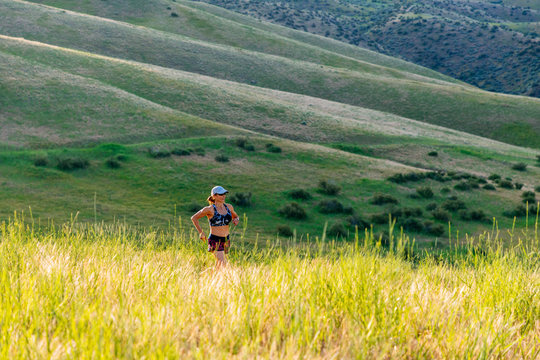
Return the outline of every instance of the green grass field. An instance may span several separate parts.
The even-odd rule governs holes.
[[[540,284],[537,224],[527,232],[513,233],[516,247],[504,247],[499,236],[488,233],[431,253],[415,253],[407,236],[391,236],[391,246],[385,249],[377,239],[360,234],[355,241],[346,244],[331,242],[319,237],[308,242],[264,240],[257,244],[246,243],[240,234],[234,238],[229,267],[216,273],[211,270],[213,260],[199,240],[191,237],[175,222],[163,230],[130,227],[119,223],[114,225],[81,225],[76,222],[38,227],[28,219],[25,223],[20,216],[0,223],[0,356],[4,358],[76,358],[81,359],[108,358],[313,358],[318,359],[341,358],[428,358],[432,359],[465,358],[536,359],[540,354],[540,297],[538,291]]]

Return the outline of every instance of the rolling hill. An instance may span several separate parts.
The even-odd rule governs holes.
[[[35,217],[64,220],[77,212],[84,221],[123,219],[130,223],[163,225],[180,216],[184,219],[203,203],[209,188],[218,182],[231,189],[231,195],[242,193],[251,201],[234,200],[240,212],[248,215],[251,234],[273,235],[280,224],[304,234],[321,234],[326,221],[337,234],[374,222],[376,232],[385,228],[389,213],[399,217],[399,225],[425,239],[447,232],[445,214],[464,231],[475,232],[491,225],[489,218],[496,216],[502,228],[512,225],[512,210],[521,218],[522,193],[540,185],[540,170],[537,166],[540,100],[485,92],[420,67],[322,38],[249,19],[206,4],[186,2],[141,2],[138,7],[128,2],[48,3],[68,10],[26,2],[0,0],[0,195],[2,216],[31,207]],[[286,205],[296,201],[306,211],[306,219],[287,219]],[[397,204],[380,206],[375,200],[378,193],[392,194]],[[394,174],[416,173],[406,181],[388,181]],[[291,191],[300,189],[310,194],[310,199],[294,199]],[[341,189],[336,195],[327,193],[323,184],[333,184]],[[225,26],[233,29],[231,37],[217,29]],[[482,210],[484,215],[473,220],[471,212]],[[424,198],[422,188],[429,188],[434,193]],[[503,179],[486,179],[496,173]],[[482,188],[493,184],[495,191]],[[513,189],[502,186],[506,180]]]

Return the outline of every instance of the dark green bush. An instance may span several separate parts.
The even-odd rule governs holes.
[[[483,187],[483,189],[488,190],[496,190],[495,186],[494,186],[491,184],[485,184]]]
[[[419,217],[423,215],[423,212],[421,208],[412,208],[406,207],[404,208],[403,209],[403,215],[406,217]]]
[[[450,214],[446,211],[442,209],[437,209],[433,211],[431,213],[434,218],[438,220],[448,222],[450,219]]]
[[[442,236],[445,232],[445,228],[444,226],[440,224],[436,224],[429,220],[424,222],[424,231],[429,234],[431,235],[438,236]]]
[[[171,156],[171,152],[167,149],[164,149],[156,147],[153,147],[148,149],[148,154],[153,158],[162,158],[169,157]]]
[[[186,206],[188,212],[195,213],[202,209],[202,206],[200,204],[193,202]]]
[[[354,212],[354,211],[353,207],[349,206],[344,206],[343,209],[343,213],[346,214],[353,214]]]
[[[512,182],[508,180],[501,180],[499,183],[499,187],[509,189],[513,189],[514,187],[514,186]]]
[[[537,186],[533,189],[537,192],[540,192],[540,184],[539,186]]]
[[[187,149],[179,148],[174,148],[171,153],[174,155],[181,156],[187,156],[191,155],[191,151]]]
[[[255,151],[255,148],[253,144],[246,144],[244,148],[247,151]]]
[[[252,193],[250,192],[237,192],[239,193],[235,193],[230,196],[230,201],[235,205],[237,205],[243,207],[248,207],[252,205]]]
[[[519,217],[526,216],[527,212],[527,210],[526,206],[522,205],[519,205],[514,208],[515,209],[509,210],[507,210],[503,211],[503,215],[507,217],[513,218],[514,217]]]
[[[116,158],[117,160],[122,162],[127,160],[129,158],[126,155],[120,154],[116,156]]]
[[[48,161],[47,157],[43,156],[39,156],[35,158],[33,162],[35,166],[42,167],[46,166],[48,165]]]
[[[431,211],[432,211],[436,209],[437,209],[438,205],[437,203],[431,203],[427,205],[426,206],[426,210]]]
[[[113,169],[117,169],[121,167],[121,163],[115,158],[110,158],[105,161],[105,165],[109,168]]]
[[[281,153],[282,151],[281,147],[273,145],[274,144],[267,144],[266,149],[268,152],[275,153]]]
[[[535,193],[531,191],[526,191],[521,194],[521,198],[522,197],[524,203],[528,203],[527,202],[531,204],[535,203],[536,201]]]
[[[448,200],[447,200],[441,205],[443,209],[447,210],[448,211],[455,211],[466,208],[466,204],[461,200],[455,199],[456,200],[450,199]]]
[[[342,213],[344,209],[343,205],[338,201],[333,199],[331,200],[323,200],[319,202],[318,206],[319,212],[324,213],[322,214],[337,213]]]
[[[475,210],[471,210],[470,215],[472,220],[475,221],[485,221],[488,219],[486,214],[485,214],[483,210],[479,209]]]
[[[463,210],[459,210],[458,215],[459,213],[459,217],[463,220],[469,221],[473,218],[471,218],[471,214],[468,210],[462,209]]]
[[[293,236],[293,230],[287,225],[281,224],[277,226],[277,232],[280,236],[289,237]]]
[[[522,171],[526,171],[527,165],[527,164],[521,162],[519,163],[513,164],[512,167],[513,170]]]
[[[312,197],[311,193],[305,190],[301,189],[294,189],[296,190],[292,190],[289,192],[289,196],[293,199],[302,200],[307,200],[312,198]]]
[[[241,147],[239,148],[244,148],[248,143],[248,139],[245,137],[239,137],[241,138],[236,138],[235,141],[236,146]]]
[[[199,148],[195,148],[194,151],[198,156],[204,156],[205,154],[205,149],[201,147],[197,147]]]
[[[447,187],[443,187],[440,191],[441,193],[446,194],[450,192],[451,190],[451,189]]]
[[[391,195],[383,194],[375,194],[370,201],[371,204],[379,205],[388,204],[395,204],[399,203],[399,202],[396,198]]]
[[[515,182],[514,185],[515,189],[520,190],[522,189],[524,185],[523,183]]]
[[[428,153],[428,156],[435,157],[439,156],[438,155],[438,152],[436,151],[432,151]]]
[[[297,203],[293,202],[293,203],[288,204],[278,210],[279,214],[287,218],[292,219],[296,219],[301,220],[307,218],[307,214],[305,210]]]
[[[223,162],[221,163],[229,162],[229,158],[227,156],[220,154],[216,156],[215,159],[218,162]]]
[[[327,195],[337,195],[341,191],[341,187],[332,182],[328,182],[324,180],[323,180],[319,182],[319,191]]]
[[[416,182],[425,179],[426,175],[423,173],[418,173],[410,172],[412,173],[408,173],[404,174],[400,173],[393,175],[388,178],[389,181],[396,183]]]
[[[422,222],[419,219],[415,218],[407,218],[403,223],[403,229],[409,231],[420,232],[424,230],[424,226]]]
[[[461,181],[461,182],[455,185],[454,188],[457,190],[463,191],[467,191],[471,189],[471,186],[469,182]]]
[[[491,174],[488,178],[489,180],[494,181],[501,180],[501,176],[497,174]]]
[[[388,224],[389,220],[389,215],[386,213],[377,213],[379,214],[375,214],[371,215],[370,220],[372,223],[377,224]]]
[[[425,198],[432,198],[434,195],[433,191],[430,186],[426,186],[424,187],[420,187],[416,189],[416,192],[420,197]]]
[[[63,158],[58,160],[57,165],[56,167],[60,170],[64,171],[68,171],[87,168],[89,166],[89,162],[87,159],[79,158],[73,158],[69,157],[71,158]]]
[[[366,228],[370,228],[370,224],[360,216],[358,215],[353,215],[349,216],[345,219],[349,227],[358,227],[359,231],[361,231]]]
[[[344,224],[341,222],[334,222],[329,228],[327,232],[328,234],[329,235],[337,237],[346,237],[348,233],[346,228]]]

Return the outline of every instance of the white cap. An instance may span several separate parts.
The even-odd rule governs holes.
[[[228,193],[228,190],[227,190],[221,186],[216,186],[212,188],[211,193],[212,196],[216,194],[218,194],[220,195]]]

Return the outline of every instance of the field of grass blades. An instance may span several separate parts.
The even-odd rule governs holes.
[[[349,243],[317,238],[301,241],[279,239],[250,242],[244,240],[245,228],[234,236],[229,268],[214,273],[212,256],[206,252],[204,244],[179,224],[172,224],[164,230],[147,227],[136,228],[121,224],[80,224],[75,222],[38,227],[16,215],[0,224],[0,358],[90,359],[103,358],[196,358],[229,359],[276,358],[280,359],[475,358],[537,359],[540,355],[540,270],[538,227],[513,233],[514,245],[504,245],[497,232],[469,239],[439,253],[415,253],[413,243],[404,235],[390,236],[391,247],[385,249],[369,232]]]

